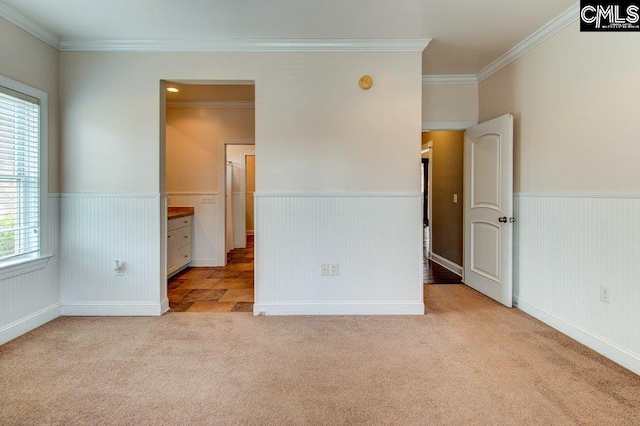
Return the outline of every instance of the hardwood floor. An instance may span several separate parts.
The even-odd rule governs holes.
[[[424,226],[423,266],[423,284],[462,284],[461,277],[444,267],[427,258],[429,242],[429,228]]]
[[[423,263],[423,280],[424,284],[462,284],[461,277],[440,265],[426,258],[425,255]]]

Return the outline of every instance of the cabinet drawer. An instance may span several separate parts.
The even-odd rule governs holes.
[[[191,262],[192,252],[192,247],[191,245],[187,245],[178,249],[178,257],[177,262],[179,266],[180,267],[187,264],[187,263]]]
[[[187,226],[178,229],[178,247],[183,247],[187,245],[190,245],[192,241],[192,228],[191,226]]]
[[[183,227],[191,226],[192,222],[192,216],[185,216],[187,217],[183,217],[169,220],[168,223],[168,231],[170,231]]]

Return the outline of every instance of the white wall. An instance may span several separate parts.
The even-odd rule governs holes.
[[[519,307],[637,372],[640,373],[640,337],[634,324],[640,323],[640,270],[635,266],[640,255],[639,235],[636,223],[639,216],[640,170],[637,166],[640,150],[635,142],[640,131],[636,104],[640,96],[640,57],[632,53],[637,51],[637,36],[629,34],[580,33],[577,21],[484,81],[479,86],[480,118],[481,122],[511,111],[515,114],[514,144],[515,148],[516,233],[515,293]],[[608,305],[599,300],[601,284],[609,288],[611,300]]]
[[[420,198],[421,62],[421,52],[371,53],[86,53],[77,52],[61,54],[64,151],[63,192],[88,193],[158,194],[164,191],[163,141],[160,137],[161,80],[254,80],[256,89],[256,118],[257,194],[285,194],[288,214],[303,222],[310,216],[297,200],[304,195],[336,192],[352,194],[355,201],[365,205],[366,197],[357,197],[361,192],[381,197],[398,194]],[[373,232],[388,226],[389,213],[402,213],[411,222],[394,235],[385,234],[390,241],[372,240],[375,257],[385,257],[391,265],[412,258],[416,268],[401,280],[386,270],[380,272],[389,279],[382,284],[399,292],[412,307],[407,313],[414,313],[422,303],[421,292],[420,243],[412,238],[420,233],[420,204],[392,201],[380,204],[381,214],[362,217],[362,225]],[[275,264],[283,261],[285,249],[291,242],[267,235],[262,241],[259,227],[256,231],[256,241],[271,248],[257,259],[256,286],[266,290],[277,285],[279,302],[300,301],[296,295],[301,283],[292,278],[283,280],[269,274]],[[308,293],[304,300],[349,308],[357,300],[375,307],[387,303],[386,292],[372,292],[370,283],[365,277],[353,275],[344,285],[351,290],[349,299],[341,292],[321,294]],[[337,237],[327,248],[338,254],[338,234],[341,242],[361,235],[350,228],[352,218],[326,211],[335,225],[327,231]],[[320,260],[308,249],[298,253],[307,258],[305,262],[289,261],[290,273],[304,266],[306,273],[319,275]],[[358,87],[358,78],[364,74],[371,74],[375,81],[373,89],[365,92]],[[355,258],[344,267],[358,269],[374,263],[373,258]],[[138,213],[134,221],[142,222],[161,215],[150,210]],[[87,285],[108,285],[111,275],[105,272]],[[385,248],[399,241],[410,241],[390,254]],[[297,225],[286,222],[280,232],[283,236]],[[88,254],[103,262],[107,260],[96,251]],[[79,267],[80,259],[68,263],[65,268]],[[257,221],[267,219],[258,206]],[[146,301],[158,296],[148,291]],[[160,269],[160,261],[148,260]],[[262,302],[258,292],[256,302]]]
[[[426,123],[441,122],[477,122],[478,118],[478,84],[424,84],[422,87],[422,121]],[[437,130],[448,130],[446,128]]]
[[[0,280],[0,344],[5,342],[42,324],[58,316],[60,296],[58,240],[59,201],[56,193],[49,196],[49,210],[44,213],[45,220],[49,221],[49,252],[54,255],[44,269],[22,275]],[[0,75],[13,79],[44,91],[48,93],[49,191],[55,193],[58,189],[58,75],[59,54],[55,49],[0,17]]]

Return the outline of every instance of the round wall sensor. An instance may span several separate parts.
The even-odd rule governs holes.
[[[367,90],[371,88],[373,85],[373,78],[369,75],[363,75],[359,80],[359,85],[363,90]]]

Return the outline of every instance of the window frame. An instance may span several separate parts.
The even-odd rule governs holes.
[[[1,75],[0,76],[0,86],[19,92],[39,100],[40,107],[39,122],[39,183],[38,194],[39,210],[38,214],[40,239],[40,249],[34,254],[7,259],[0,262],[0,280],[28,273],[46,267],[51,256],[52,258],[49,231],[51,227],[49,210],[48,187],[48,94],[44,91]]]

